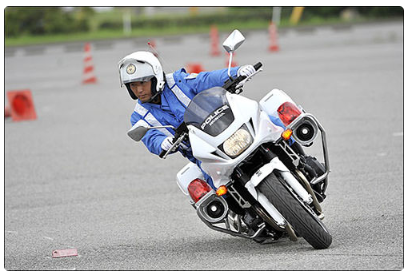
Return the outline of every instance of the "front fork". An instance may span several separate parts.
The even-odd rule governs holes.
[[[320,218],[324,217],[321,206],[310,184],[307,179],[298,168],[300,164],[300,156],[287,144],[284,141],[279,143],[284,149],[290,158],[295,169],[294,176],[290,171],[271,150],[263,146],[260,147],[263,155],[264,161],[271,161],[260,168],[250,177],[243,172],[238,166],[235,170],[238,179],[254,199],[260,203],[263,207],[271,216],[279,226],[284,227],[287,223],[283,217],[268,200],[263,194],[259,192],[256,188],[267,176],[274,172],[278,173],[277,175],[281,176],[282,180],[286,182],[288,186],[292,188],[296,195],[297,195],[308,205],[313,204],[317,214]],[[304,153],[298,144],[294,144],[293,149],[298,147],[298,151]]]
[[[291,161],[291,163],[294,167],[292,171],[296,177],[304,187],[308,193],[312,197],[313,201],[314,208],[315,208],[318,215],[323,218],[324,217],[321,206],[317,197],[313,189],[313,183],[309,182],[305,175],[299,169],[303,167],[301,157],[305,157],[305,153],[300,144],[296,142],[293,144],[291,146],[284,141],[280,141],[278,145],[283,149],[284,153],[288,156]],[[326,198],[325,197],[324,193],[327,186],[327,179],[328,169],[325,174],[324,184],[322,192],[318,195],[323,194],[322,198]],[[267,158],[269,159],[275,155],[269,150],[261,147],[265,150],[267,154]],[[312,181],[320,179],[313,178]]]

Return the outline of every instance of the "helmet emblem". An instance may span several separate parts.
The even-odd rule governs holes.
[[[131,64],[129,64],[126,69],[126,71],[128,74],[132,74],[135,73],[136,69],[135,65]]]

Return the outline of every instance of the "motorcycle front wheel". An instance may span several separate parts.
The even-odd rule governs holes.
[[[259,186],[259,189],[273,205],[292,226],[294,230],[316,249],[324,249],[329,247],[332,241],[332,237],[324,225],[315,213],[294,194],[272,173],[272,174],[265,178]]]

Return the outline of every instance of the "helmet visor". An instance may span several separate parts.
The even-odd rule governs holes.
[[[140,62],[135,60],[136,61],[126,61],[121,65],[120,70],[120,75],[122,83],[125,84],[133,82],[144,82],[148,81],[153,77],[155,76],[153,69],[149,64]]]

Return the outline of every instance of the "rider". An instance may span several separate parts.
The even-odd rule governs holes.
[[[221,87],[228,78],[228,70],[224,69],[207,72],[202,72],[198,74],[188,73],[183,68],[172,73],[168,74],[164,73],[160,62],[151,52],[139,51],[126,56],[120,60],[118,64],[121,86],[125,85],[132,99],[138,100],[130,120],[133,127],[139,120],[143,120],[151,126],[162,126],[171,125],[177,128],[183,121],[185,110],[193,97],[200,92],[213,87],[219,86]],[[159,129],[150,129],[142,139],[143,142],[149,151],[159,156],[162,150],[168,151],[172,146],[172,139],[175,133],[173,129],[169,128],[163,128]],[[252,65],[245,65],[240,67],[234,67],[229,70],[232,77],[236,77],[241,75],[247,77],[257,72]],[[178,150],[183,156],[188,158],[192,162],[197,164],[202,171],[201,162],[194,158],[189,144],[181,144]],[[278,118],[270,117],[275,124],[284,127],[282,123]],[[211,178],[202,170],[208,183],[215,188]]]

